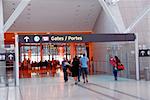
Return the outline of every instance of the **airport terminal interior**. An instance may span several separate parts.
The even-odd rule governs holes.
[[[0,0],[0,100],[150,100],[150,32],[150,0]]]

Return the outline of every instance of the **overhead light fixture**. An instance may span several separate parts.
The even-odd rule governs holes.
[[[109,5],[114,5],[118,3],[120,1],[118,0],[103,0]]]
[[[15,5],[15,3],[12,3],[12,5]]]
[[[80,7],[82,5],[77,5],[77,7]]]
[[[30,2],[28,5],[29,6],[31,6]]]

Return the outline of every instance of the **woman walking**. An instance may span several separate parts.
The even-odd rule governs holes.
[[[115,58],[111,57],[110,58],[110,64],[113,66],[113,70],[114,78],[117,82],[118,70],[118,65],[122,64],[121,63],[120,59],[116,56],[113,57]]]
[[[74,77],[75,85],[77,85],[77,79],[79,70],[80,62],[77,56],[75,56],[72,63],[72,70],[71,68],[72,74],[73,79]]]

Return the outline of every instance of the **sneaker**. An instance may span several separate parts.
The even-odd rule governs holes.
[[[88,83],[88,80],[85,81]]]
[[[75,82],[75,86],[76,85],[79,83]]]
[[[69,81],[67,80],[65,80],[65,83]]]

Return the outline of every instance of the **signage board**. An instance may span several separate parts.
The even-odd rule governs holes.
[[[140,49],[139,52],[139,57],[150,57],[150,49]]]
[[[15,61],[15,53],[7,53],[5,54],[6,56],[6,61]]]
[[[15,53],[0,53],[0,61],[15,61]]]
[[[51,35],[53,34],[47,35],[19,35],[19,43],[60,43],[75,42],[113,42],[134,41],[136,37],[135,38],[135,34],[131,33],[129,34],[57,34]]]
[[[5,53],[0,53],[0,61],[5,61],[6,59]]]

